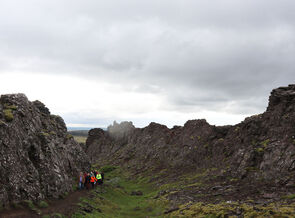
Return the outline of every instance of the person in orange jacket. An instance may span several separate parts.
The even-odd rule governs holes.
[[[97,180],[94,175],[92,171],[90,175],[91,177],[90,181],[91,183],[93,189],[94,187],[94,186]]]

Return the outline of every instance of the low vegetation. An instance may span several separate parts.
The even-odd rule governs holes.
[[[73,135],[75,141],[79,142],[77,143],[81,143],[85,144],[87,139],[87,137],[83,136],[77,136]]]
[[[159,217],[163,216],[163,212],[166,205],[165,201],[154,199],[157,194],[157,190],[154,186],[147,182],[148,179],[143,179],[142,177],[134,178],[129,174],[119,168],[110,166],[107,166],[103,168],[105,172],[106,181],[101,190],[99,186],[92,191],[90,197],[86,198],[82,198],[79,204],[80,209],[72,216],[73,218],[96,217],[151,217]]]
[[[45,201],[40,201],[38,206],[41,208],[47,208],[49,206],[47,202]]]
[[[170,217],[195,217],[206,218],[210,217],[213,218],[234,217],[244,214],[240,217],[254,217],[252,218],[259,217],[295,217],[295,204],[283,205],[273,203],[265,206],[257,205],[253,205],[245,203],[241,204],[234,202],[225,202],[217,204],[206,204],[199,202],[197,203],[190,203],[179,206],[179,210],[172,212]]]

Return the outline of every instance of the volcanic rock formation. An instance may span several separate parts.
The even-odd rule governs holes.
[[[277,187],[292,187],[295,183],[295,84],[287,87],[281,87],[272,91],[266,112],[246,118],[243,122],[233,126],[214,126],[209,124],[204,120],[188,120],[183,127],[177,126],[170,129],[163,125],[152,123],[144,128],[128,128],[124,135],[122,132],[123,126],[118,124],[109,127],[113,132],[97,129],[90,130],[86,145],[88,154],[93,162],[104,164],[113,164],[127,167],[136,172],[143,172],[149,169],[153,169],[159,172],[164,169],[176,172],[180,175],[186,172],[198,172],[202,169],[218,169],[215,173],[215,178],[230,178],[234,181],[247,181],[248,185],[253,182],[265,184],[271,183]],[[121,138],[112,136],[116,129],[120,129]]]
[[[0,99],[0,202],[5,206],[11,203],[15,203],[28,199],[36,201],[42,199],[50,197],[58,197],[64,193],[70,191],[72,188],[73,177],[81,170],[88,170],[90,166],[86,155],[78,143],[76,143],[71,135],[67,134],[67,130],[64,122],[62,118],[58,116],[50,114],[49,109],[44,106],[44,104],[38,101],[30,102],[24,94],[14,94],[12,95],[2,95]]]

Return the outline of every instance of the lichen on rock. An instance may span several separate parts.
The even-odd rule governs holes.
[[[27,200],[37,201],[49,197],[58,197],[64,193],[69,192],[72,188],[73,179],[81,170],[89,170],[90,165],[87,157],[80,145],[73,140],[68,140],[67,131],[64,121],[58,116],[51,115],[49,109],[42,103],[38,101],[30,102],[24,94],[13,94],[11,95],[2,95],[0,98],[0,182],[0,202],[2,202],[2,206]]]

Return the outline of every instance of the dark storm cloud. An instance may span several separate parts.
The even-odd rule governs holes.
[[[47,1],[13,1],[0,2],[0,72],[23,71],[41,73],[69,74],[117,83],[121,83],[126,90],[136,92],[159,93],[167,98],[166,110],[200,110],[204,109],[225,111],[233,113],[251,113],[257,111],[263,111],[266,106],[268,95],[272,88],[294,82],[295,30],[294,0],[277,1],[273,0],[247,1],[224,0],[204,1],[189,0],[161,1],[157,0],[143,1],[132,0],[122,1]]]

